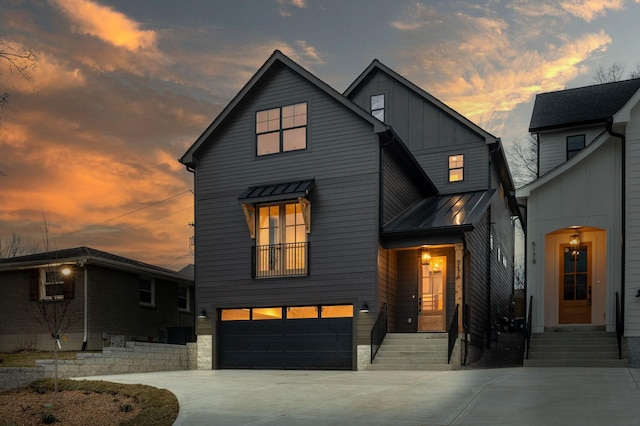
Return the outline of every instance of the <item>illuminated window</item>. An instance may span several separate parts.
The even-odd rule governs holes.
[[[305,149],[307,145],[306,141],[307,125],[307,103],[300,103],[292,105],[260,111],[256,112],[257,155],[260,156],[282,152]]]
[[[140,278],[139,285],[140,303],[141,305],[154,306],[155,304],[155,283],[153,279],[147,278]]]
[[[269,320],[282,319],[282,307],[275,307],[271,308],[252,308],[252,320]]]
[[[65,276],[61,269],[56,268],[54,269],[41,269],[41,276],[40,299],[43,300],[59,300],[64,298]]]
[[[332,318],[349,317],[353,317],[353,305],[325,305],[321,307],[321,318]]]
[[[384,122],[385,118],[384,109],[385,108],[384,103],[384,94],[379,94],[371,96],[371,114],[379,120]]]
[[[318,318],[318,306],[299,306],[297,307],[287,307],[287,319],[309,319]]]
[[[267,277],[307,275],[307,232],[300,202],[290,203],[261,206],[258,208],[257,227],[256,264],[256,277]]]
[[[449,182],[453,182],[462,181],[464,178],[464,155],[460,154],[456,155],[450,155],[448,158]]]
[[[568,136],[566,140],[566,155],[567,161],[574,156],[579,152],[585,147],[585,134],[580,135]]]
[[[221,321],[233,321],[246,320],[250,320],[250,309],[222,309],[221,312]]]

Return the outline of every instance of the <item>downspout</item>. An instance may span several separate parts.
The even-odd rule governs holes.
[[[79,266],[83,268],[84,272],[83,273],[84,300],[83,331],[83,336],[82,351],[86,350],[88,342],[88,275],[87,268],[84,261],[80,261]]]
[[[622,146],[621,149],[622,160],[621,173],[621,190],[622,194],[621,205],[621,285],[621,297],[620,306],[622,321],[622,327],[624,331],[625,313],[625,267],[626,245],[625,241],[626,231],[626,138],[625,134],[614,132],[612,128],[613,124],[613,118],[608,118],[606,124],[606,130],[611,136],[619,138]]]

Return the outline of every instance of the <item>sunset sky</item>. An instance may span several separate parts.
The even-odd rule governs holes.
[[[640,0],[442,1],[367,0],[134,0],[103,1],[85,0],[0,0],[0,40],[15,52],[30,47],[38,58],[27,82],[0,60],[0,92],[10,92],[9,108],[0,113],[0,237],[5,241],[14,231],[30,241],[42,242],[45,217],[51,245],[59,249],[84,245],[176,270],[193,261],[189,248],[193,217],[192,176],[177,160],[276,48],[342,93],[375,57],[507,143],[525,138],[535,93],[593,84],[595,68],[623,62],[628,74],[640,61]]]

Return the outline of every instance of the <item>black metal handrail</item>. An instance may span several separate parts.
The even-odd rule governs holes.
[[[451,364],[451,358],[455,345],[456,341],[458,337],[458,324],[459,308],[459,304],[456,304],[455,310],[448,329],[448,363]]]
[[[616,299],[616,312],[615,316],[616,324],[616,333],[618,349],[619,359],[622,359],[622,337],[624,332],[620,305],[619,296],[618,292],[615,293]]]
[[[524,336],[526,344],[526,359],[530,358],[529,357],[529,352],[531,343],[532,323],[532,310],[533,296],[530,296],[529,309],[524,330],[525,336]]]
[[[254,277],[260,278],[269,277],[298,276],[303,276],[308,275],[308,242],[299,242],[297,243],[288,243],[256,246],[253,249]]]
[[[381,308],[377,319],[371,331],[371,363],[372,363],[379,348],[387,333],[388,315],[388,307],[386,303],[384,303]]]

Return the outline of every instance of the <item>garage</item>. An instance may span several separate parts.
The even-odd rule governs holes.
[[[245,369],[302,369],[351,370],[353,355],[353,305],[318,305],[312,306],[228,309],[221,310],[218,323],[218,367],[222,369],[236,368]]]

